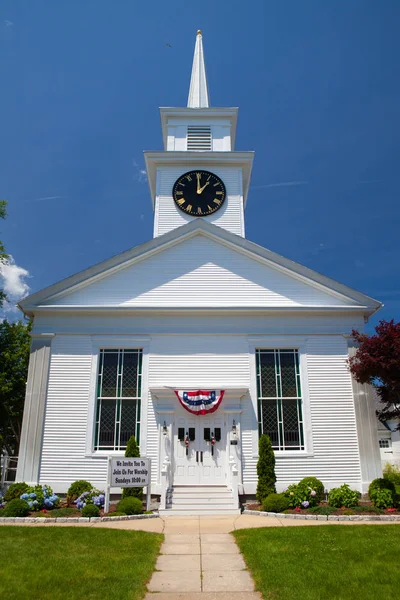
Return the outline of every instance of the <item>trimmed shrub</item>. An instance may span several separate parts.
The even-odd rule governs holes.
[[[8,502],[2,514],[3,516],[8,517],[24,517],[28,515],[29,511],[29,506],[27,502],[18,498],[15,498]]]
[[[384,479],[391,481],[395,486],[400,486],[400,471],[399,467],[391,465],[390,463],[387,463],[384,468],[383,471],[383,475]]]
[[[88,492],[93,489],[93,485],[89,482],[85,480],[77,480],[71,484],[67,492],[67,504],[71,506],[80,495],[84,492]]]
[[[87,505],[83,507],[81,513],[83,518],[84,517],[99,517],[100,515],[100,511],[98,507],[96,505],[92,504],[87,504]]]
[[[136,440],[135,436],[131,436],[128,441],[125,453],[125,457],[130,458],[140,458],[140,450]],[[129,488],[123,488],[122,494],[122,498],[133,497],[138,498],[141,502],[143,498],[143,488],[137,487],[133,487]]]
[[[331,489],[328,495],[328,499],[329,505],[338,508],[344,507],[346,508],[350,508],[358,506],[358,502],[359,494],[357,491],[351,490],[347,484],[345,484],[340,487]]]
[[[274,493],[266,497],[263,502],[262,507],[264,511],[268,512],[281,513],[289,508],[289,499],[282,493],[278,494]]]
[[[133,515],[142,514],[143,510],[142,501],[137,498],[133,497],[128,497],[122,499],[116,506],[118,513],[122,513],[126,515]]]
[[[300,486],[310,487],[312,491],[316,492],[316,496],[311,496],[315,498],[315,503],[318,504],[324,500],[324,486],[322,482],[315,477],[304,477],[299,483]]]
[[[17,498],[19,499],[21,495],[27,491],[29,487],[25,482],[18,482],[10,485],[10,486],[7,490],[4,496],[4,501],[9,502],[14,499]]]
[[[269,436],[262,434],[259,439],[259,455],[257,465],[257,471],[258,479],[256,493],[257,500],[262,504],[265,498],[271,494],[276,493],[275,482],[276,482],[275,467],[275,457]]]

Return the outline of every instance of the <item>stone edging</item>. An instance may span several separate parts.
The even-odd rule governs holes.
[[[54,518],[38,517],[0,517],[0,523],[74,523],[90,523],[97,522],[120,521],[158,518],[159,514],[144,514],[142,515],[128,515],[112,517],[109,516],[105,517],[59,517]]]
[[[251,510],[244,510],[242,514],[264,517],[273,517],[289,519],[313,520],[324,521],[396,521],[400,522],[400,515],[316,515],[308,514],[304,515],[296,514],[290,514],[266,512]]]

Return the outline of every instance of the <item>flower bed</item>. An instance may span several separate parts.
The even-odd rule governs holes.
[[[327,503],[322,503],[315,507],[305,508],[291,508],[283,511],[283,514],[304,515],[330,515],[334,516],[351,515],[389,515],[400,516],[400,510],[395,508],[381,509],[376,508],[371,502],[364,502],[357,506],[352,508],[347,508],[343,507],[339,508],[330,507]],[[252,511],[263,512],[262,504],[256,503],[246,504],[244,509]]]

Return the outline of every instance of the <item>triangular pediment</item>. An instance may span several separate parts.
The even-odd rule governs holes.
[[[24,310],[34,306],[74,307],[167,308],[253,308],[340,307],[369,306],[367,300],[379,306],[377,302],[355,291],[351,296],[342,292],[350,289],[298,265],[298,268],[315,275],[314,280],[291,267],[293,263],[215,226],[195,223],[184,227],[125,253],[101,264],[55,286],[31,296],[21,303]],[[336,285],[336,289],[318,281],[318,277]],[[279,263],[274,257],[282,258],[283,264]]]

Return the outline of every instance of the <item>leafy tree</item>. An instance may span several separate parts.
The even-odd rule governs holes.
[[[257,484],[256,495],[257,499],[261,504],[268,495],[276,493],[275,482],[276,482],[275,467],[275,457],[269,436],[262,434],[259,439],[259,456],[257,466],[258,483]]]
[[[5,250],[4,244],[3,244],[1,240],[0,241],[0,262],[4,262],[9,258]],[[7,204],[5,200],[1,200],[0,203],[0,217],[1,219],[5,219],[6,215],[6,206]],[[4,301],[6,298],[5,294],[4,294],[3,290],[0,290],[0,307],[2,306]]]
[[[135,436],[131,436],[128,441],[125,453],[125,457],[133,457],[137,458],[140,457],[140,450],[135,438]],[[122,497],[123,498],[131,497],[132,496],[142,501],[143,497],[143,488],[135,487],[130,488],[123,488]]]
[[[389,321],[381,320],[375,329],[376,333],[371,336],[352,330],[352,336],[359,345],[354,356],[349,358],[349,367],[352,374],[357,381],[363,384],[367,383],[374,385],[383,408],[377,411],[378,418],[382,421],[395,420],[399,419],[398,429],[400,429],[400,322],[395,324],[394,320]]]
[[[32,324],[26,324],[20,321],[11,323],[5,320],[0,323],[0,438],[2,446],[0,450],[5,449],[9,455],[17,455],[20,439],[29,359],[30,339],[29,332]]]

